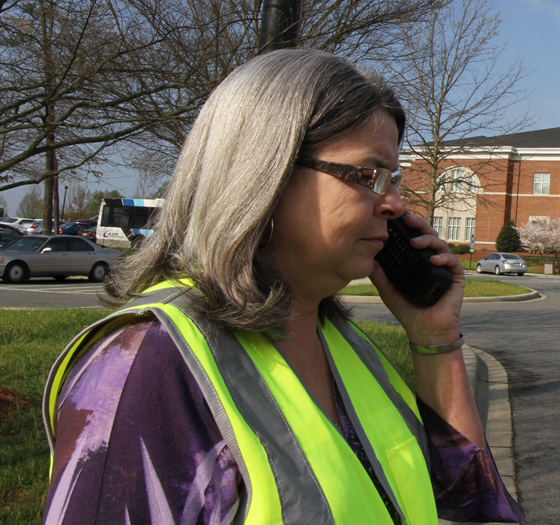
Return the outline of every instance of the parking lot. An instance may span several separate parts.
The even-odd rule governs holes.
[[[75,307],[86,308],[100,308],[97,296],[103,289],[102,284],[92,283],[83,278],[70,278],[62,283],[57,282],[52,279],[33,279],[24,283],[15,285],[0,282],[0,308],[71,308]]]

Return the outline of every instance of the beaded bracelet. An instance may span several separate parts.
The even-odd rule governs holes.
[[[436,354],[447,353],[455,350],[460,348],[464,345],[465,341],[464,335],[460,333],[460,339],[450,344],[441,345],[425,346],[419,346],[409,342],[410,349],[413,353],[426,354]]]

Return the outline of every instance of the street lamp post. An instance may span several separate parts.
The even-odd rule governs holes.
[[[299,33],[300,17],[302,5],[302,0],[264,0],[262,11],[262,19],[258,42],[259,54],[277,49],[286,48],[293,48],[297,47]]]
[[[61,219],[63,221],[64,221],[65,205],[68,187],[69,187],[69,184],[67,179],[63,179],[63,183],[65,191],[64,193],[62,210]]]

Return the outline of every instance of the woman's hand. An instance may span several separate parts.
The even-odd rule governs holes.
[[[379,291],[381,298],[405,329],[410,342],[420,346],[444,345],[455,342],[460,338],[459,321],[465,282],[464,271],[458,259],[450,253],[446,242],[438,238],[436,233],[423,219],[408,214],[405,219],[406,224],[420,231],[421,235],[410,242],[414,248],[432,248],[437,254],[430,259],[435,266],[448,266],[454,280],[446,293],[435,305],[425,308],[413,304],[403,297],[387,279],[381,267],[376,262],[370,278]],[[451,425],[479,447],[485,450],[485,438],[466,370],[461,350],[451,352],[440,354],[413,354],[417,395]]]
[[[429,226],[427,222],[419,217],[407,214],[405,220],[407,225],[420,231],[421,235],[410,242],[414,248],[432,248],[437,254],[430,259],[435,266],[447,266],[451,272],[453,279],[452,284],[444,296],[434,305],[430,307],[420,307],[409,302],[388,280],[379,264],[375,262],[373,272],[369,277],[378,290],[383,301],[399,321],[407,333],[409,340],[416,345],[427,346],[451,343],[459,339],[459,319],[464,290],[465,280],[463,268],[456,256],[450,253],[446,242],[438,238],[437,233]]]

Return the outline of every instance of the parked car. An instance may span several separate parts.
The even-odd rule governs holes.
[[[22,233],[27,234],[41,234],[42,232],[43,226],[43,222],[42,220],[38,220],[28,225],[22,229]],[[59,226],[59,230],[64,228],[65,223],[60,221]],[[53,231],[54,229],[54,220],[53,222]]]
[[[11,241],[19,239],[23,234],[18,229],[11,226],[7,224],[0,223],[0,247],[5,245]]]
[[[51,277],[61,281],[69,276],[82,275],[88,276],[89,280],[93,282],[102,282],[112,267],[120,263],[122,256],[119,251],[100,247],[86,239],[70,236],[58,235],[54,236],[38,235],[27,235],[11,242],[0,248],[0,275],[6,283],[20,283],[32,277]]]
[[[508,253],[493,253],[477,262],[476,271],[479,273],[488,272],[492,272],[498,275],[505,273],[516,273],[521,277],[527,270],[527,263],[520,257],[516,255]]]
[[[36,221],[36,219],[22,218],[6,218],[1,221],[3,223],[9,224],[14,227],[21,231],[22,227],[27,226],[32,223]]]
[[[86,230],[78,232],[78,235],[82,236],[95,243],[96,243],[97,239],[96,236],[97,226],[94,226]]]
[[[74,222],[65,223],[63,227],[59,229],[59,233],[66,235],[77,235],[82,232],[91,228],[91,225],[89,224],[73,221]]]

